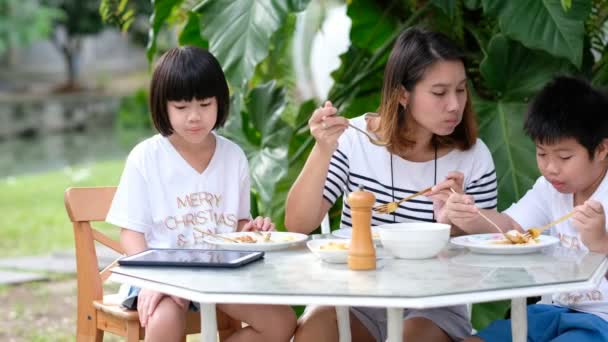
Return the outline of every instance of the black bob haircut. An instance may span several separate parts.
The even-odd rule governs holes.
[[[603,139],[608,137],[608,97],[592,86],[588,81],[574,77],[560,76],[545,85],[530,105],[525,119],[524,128],[525,133],[536,142],[546,144],[551,144],[565,138],[573,138],[587,150],[590,158],[593,158],[594,152]]]
[[[164,137],[173,134],[173,128],[170,123],[167,107],[168,101],[190,101],[194,99],[200,100],[215,97],[218,105],[218,115],[214,129],[224,126],[229,112],[229,89],[222,69],[219,63],[213,55],[207,51],[193,46],[184,46],[170,49],[159,58],[153,73],[150,88],[149,106],[154,126]]]

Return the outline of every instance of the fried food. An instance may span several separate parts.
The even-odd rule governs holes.
[[[320,246],[319,249],[328,251],[331,250],[347,250],[349,249],[349,245],[346,243],[328,242],[329,243]]]
[[[516,230],[511,230],[505,233],[508,235],[508,240],[506,239],[495,241],[494,244],[536,244],[539,242],[535,239],[527,236],[523,234]]]

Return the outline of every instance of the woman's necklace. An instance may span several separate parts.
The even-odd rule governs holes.
[[[434,139],[432,139],[432,142],[434,150],[434,174],[433,185],[437,185],[437,158],[438,150],[437,145]],[[393,155],[394,154],[390,153],[390,160],[391,180],[391,184],[392,198],[391,202],[395,202],[395,193],[394,180],[393,159]],[[396,211],[392,213],[393,218],[393,222],[396,222]],[[433,211],[432,218],[434,222],[435,220],[434,209]]]

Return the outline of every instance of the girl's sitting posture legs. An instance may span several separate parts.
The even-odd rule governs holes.
[[[297,329],[294,338],[294,342],[306,342],[310,341],[327,342],[333,342],[338,341],[338,333],[337,316],[335,307],[327,306],[316,306],[311,309],[306,311],[299,320]],[[349,314],[352,340],[354,342],[375,342],[374,338],[367,329],[354,315]]]
[[[233,318],[245,322],[248,326],[239,330],[229,337],[228,341],[233,342],[241,341],[254,342],[258,341],[263,342],[286,342],[290,340],[296,327],[296,316],[291,307],[280,305],[235,304],[218,304],[217,308]]]
[[[334,307],[316,307],[306,313],[300,318],[295,335],[294,342],[305,342],[309,341],[332,342],[338,341],[338,337],[337,315]],[[404,321],[403,341],[436,341],[447,342],[451,341],[448,335],[440,328],[430,320],[422,317],[414,317]],[[353,342],[374,342],[375,338],[358,318],[351,313],[350,318],[351,334]]]
[[[185,332],[187,304],[185,308],[180,307],[171,297],[165,296],[160,301],[152,314],[149,318],[145,328],[146,330],[145,341],[161,341],[165,342],[170,341],[181,341],[184,336]]]

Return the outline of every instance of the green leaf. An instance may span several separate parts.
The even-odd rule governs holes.
[[[202,15],[202,33],[209,41],[210,51],[217,57],[225,72],[229,82],[233,87],[240,88],[251,78],[258,63],[267,56],[272,35],[276,32],[283,23],[290,10],[302,7],[305,1],[290,1],[290,2],[274,0],[209,0],[202,3],[194,9]]]
[[[580,68],[582,61],[584,30],[584,22],[591,10],[590,1],[584,0],[573,0],[571,9],[567,12],[563,11],[560,0],[512,0],[508,1],[500,0],[483,0],[484,13],[497,16],[501,31],[511,38],[521,42],[525,46],[534,49],[541,49],[553,55],[567,58],[576,66]]]
[[[523,120],[527,105],[521,102],[488,101],[473,96],[473,103],[478,115],[480,137],[488,147],[493,157],[495,163],[498,181],[499,210],[505,209],[513,203],[520,199],[533,184],[539,175],[535,161],[535,144],[523,133]]]
[[[492,38],[487,48],[485,57],[480,65],[480,73],[485,80],[487,86],[496,92],[496,96],[504,100],[520,99],[531,96],[539,90],[557,74],[571,72],[570,64],[564,59],[558,59],[542,51],[528,49],[519,43],[508,39],[501,33]]]
[[[281,116],[286,106],[285,89],[277,86],[275,82],[269,82],[252,89],[242,101],[235,95],[231,101],[231,117],[222,133],[239,145],[245,152],[249,161],[252,189],[257,195],[257,207],[261,215],[271,216],[276,224],[282,224],[286,191],[282,194],[276,192],[277,181],[284,178],[288,171],[288,143],[294,130],[282,120]]]
[[[397,26],[397,18],[391,14],[386,6],[380,6],[376,1],[362,0],[352,2],[348,7],[347,14],[351,19],[352,23],[350,35],[350,39],[353,45],[361,49],[365,49],[369,51],[373,51],[382,46],[384,42],[392,36]]]
[[[562,8],[567,12],[572,6],[572,0],[561,0]]]
[[[153,3],[154,8],[150,18],[149,40],[147,47],[147,57],[149,62],[153,62],[152,61],[156,52],[156,39],[159,32],[162,26],[170,15],[174,7],[178,6],[183,0],[154,0]]]
[[[289,10],[293,12],[298,12],[302,11],[307,8],[307,7],[310,2],[310,0],[288,0],[288,2]]]
[[[471,10],[475,10],[482,7],[482,0],[464,0],[464,5],[467,9]]]
[[[193,12],[188,12],[188,19],[179,36],[179,45],[192,45],[197,46],[203,48],[208,48],[208,42],[201,36],[199,23],[200,23],[199,15]]]
[[[471,322],[474,328],[479,331],[484,328],[493,321],[499,319],[504,319],[507,312],[510,307],[510,300],[505,300],[503,301],[489,302],[477,304],[474,304],[472,309]]]
[[[454,18],[455,14],[456,14],[457,0],[431,0],[432,4],[442,10],[448,17],[453,18]]]

